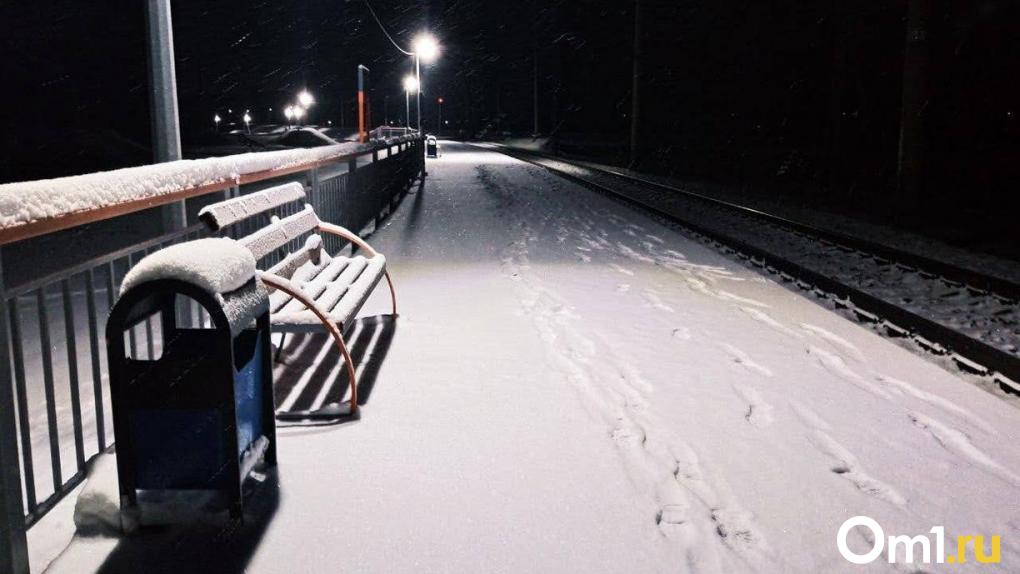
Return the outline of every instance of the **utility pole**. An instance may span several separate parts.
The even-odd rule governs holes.
[[[537,137],[539,133],[539,101],[538,78],[538,70],[537,47],[533,47],[533,137]]]
[[[632,101],[630,139],[630,158],[629,167],[633,169],[637,164],[640,153],[639,141],[640,135],[640,112],[641,44],[641,0],[634,0],[634,29],[632,75]]]
[[[416,106],[417,128],[419,135],[422,133],[421,99],[422,88],[420,72],[420,58],[416,52],[415,57],[415,72],[418,83],[418,88],[416,92]]]
[[[933,12],[933,0],[909,0],[904,54],[901,111],[901,124],[898,157],[898,202],[900,207],[910,207],[919,203],[924,185],[926,134],[926,110],[929,100],[929,38]]]
[[[173,161],[181,159],[181,150],[174,54],[170,0],[145,0],[145,10],[147,23],[150,96],[154,161],[158,163]],[[182,229],[186,226],[186,214],[184,201],[163,207],[163,220],[166,231]]]

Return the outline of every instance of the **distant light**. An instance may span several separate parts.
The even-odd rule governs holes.
[[[285,107],[284,114],[286,118],[286,119],[291,120],[294,116],[294,108],[291,106]]]
[[[444,124],[448,125],[449,124],[449,120],[444,120]]]
[[[413,75],[406,75],[403,80],[403,87],[405,91],[410,94],[417,93],[419,86],[419,82],[417,78]]]
[[[252,119],[250,115],[246,112],[243,117],[243,120],[245,124],[247,124],[251,123]]]
[[[306,90],[304,90],[298,94],[298,102],[302,107],[307,108],[314,104],[315,100],[311,93]]]
[[[332,121],[330,119],[329,121],[328,119],[327,124],[331,126],[332,125]]]
[[[293,109],[293,113],[295,118],[299,119],[303,117],[304,116],[306,112],[305,108],[304,108],[300,106],[295,106]]]
[[[215,114],[214,117],[214,122],[218,124],[219,123],[221,122],[221,117],[217,114]]]
[[[443,97],[439,97],[438,99],[438,103],[440,104],[444,103],[444,99]]]
[[[232,109],[228,109],[228,113],[232,113]]]
[[[440,49],[438,42],[430,33],[421,33],[412,41],[412,50],[423,62],[428,63],[435,61],[438,57]]]

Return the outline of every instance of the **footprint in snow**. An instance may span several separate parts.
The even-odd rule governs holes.
[[[1020,486],[1020,477],[1001,465],[990,456],[974,445],[966,434],[941,422],[916,412],[908,412],[908,418],[917,428],[927,431],[938,444],[953,454],[967,459],[994,475],[1015,486]]]
[[[746,421],[756,428],[765,428],[771,425],[774,421],[773,414],[773,407],[763,399],[757,389],[746,385],[734,384],[733,387],[735,391],[748,405],[744,417]]]
[[[691,340],[691,335],[690,330],[686,327],[679,327],[673,329],[671,333],[671,337],[676,339],[685,340]]]
[[[856,457],[843,445],[821,430],[817,430],[813,436],[812,443],[818,450],[832,459],[834,464],[829,468],[831,472],[849,481],[861,492],[898,506],[906,505],[906,499],[896,490],[890,486],[868,475],[862,468]]]
[[[770,305],[756,300],[740,296],[724,290],[719,290],[716,295],[721,299],[730,300],[741,304],[764,308],[769,308]]]
[[[888,400],[892,399],[890,393],[874,383],[864,378],[849,367],[841,357],[832,352],[810,344],[806,349],[807,353],[813,356],[825,370],[867,392]]]
[[[625,293],[629,291],[631,286],[628,284],[623,283],[625,284],[618,284],[616,288],[616,292],[623,293]]]
[[[739,308],[753,319],[762,323],[777,331],[795,338],[803,338],[802,334],[782,324],[776,320],[767,313],[757,308],[747,306],[743,306]]]
[[[610,263],[609,266],[616,271],[622,274],[629,276],[635,276],[634,272],[619,265],[614,263]]]
[[[839,336],[821,327],[805,323],[800,323],[801,328],[809,333],[819,337],[847,354],[851,358],[859,362],[863,362],[865,360],[860,350],[854,344]]]
[[[734,362],[749,370],[756,372],[767,377],[772,377],[773,373],[770,369],[756,362],[746,353],[740,349],[726,343],[721,343],[720,346],[730,354]]]
[[[643,294],[645,299],[652,308],[668,313],[673,313],[674,309],[670,306],[664,303],[657,292],[651,289],[645,289]]]

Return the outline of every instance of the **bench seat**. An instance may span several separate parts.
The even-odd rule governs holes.
[[[385,257],[379,253],[369,259],[363,256],[346,257],[342,256],[331,257],[323,251],[319,264],[309,260],[295,270],[291,280],[301,291],[316,303],[341,330],[345,331],[385,274]],[[281,332],[299,332],[322,331],[322,326],[317,316],[300,302],[285,292],[277,290],[270,295],[271,319],[274,329]]]

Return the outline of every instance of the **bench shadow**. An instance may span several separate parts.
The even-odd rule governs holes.
[[[339,403],[348,392],[350,383],[342,358],[331,337],[323,332],[288,337],[274,372],[274,393],[279,417],[289,423],[305,419],[344,418],[334,413],[331,417],[330,406]],[[359,406],[366,405],[370,399],[383,363],[388,353],[395,335],[397,320],[389,314],[359,318],[344,338],[357,370]]]
[[[266,469],[264,481],[249,480],[242,520],[230,520],[225,515],[213,518],[207,523],[144,527],[120,540],[97,571],[101,574],[120,574],[132,572],[145,572],[149,574],[170,573],[207,573],[229,574],[245,572],[279,506],[281,485],[278,468]]]

